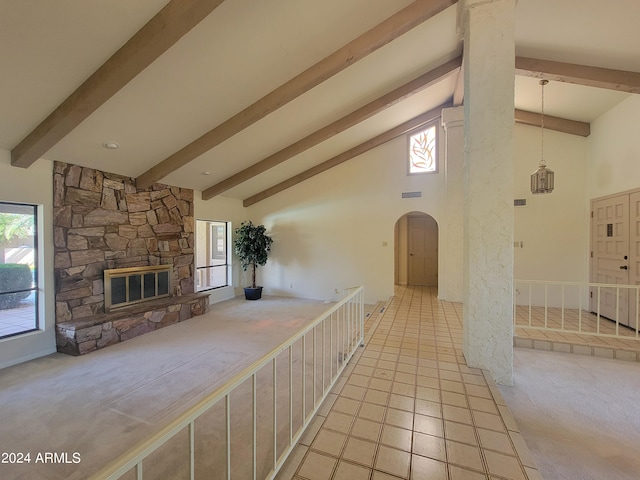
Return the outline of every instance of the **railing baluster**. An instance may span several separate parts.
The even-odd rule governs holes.
[[[293,438],[293,366],[292,345],[289,345],[289,445],[291,445]]]
[[[636,295],[635,312],[636,338],[640,337],[639,336],[639,331],[640,309],[640,287],[636,287]]]
[[[322,382],[322,387],[321,391],[323,396],[324,396],[325,390],[325,358],[326,354],[325,349],[326,325],[326,317],[325,319],[322,323],[322,372],[321,376]]]
[[[277,465],[277,370],[276,366],[277,360],[277,356],[274,356],[272,363],[273,373],[273,434],[273,468],[275,472]]]
[[[336,344],[336,348],[338,352],[336,356],[337,371],[341,371],[340,369],[342,368],[344,355],[344,344],[343,346],[344,336],[342,335],[341,324],[341,320],[344,316],[341,309],[340,311],[339,309],[336,320],[337,337]]]
[[[316,374],[317,367],[316,356],[317,356],[316,349],[316,341],[317,343],[316,334],[316,329],[314,326],[313,333],[313,375],[312,379],[313,381],[313,406],[314,410],[317,406],[316,397],[316,381],[317,383]]]
[[[601,308],[600,310],[601,304],[601,293],[600,286],[598,286],[597,292],[597,318],[596,331],[599,335],[600,331],[600,316]]]
[[[618,286],[616,289],[616,311],[615,318],[616,326],[615,330],[617,335],[619,334],[619,330],[620,302],[620,290]]]
[[[193,480],[195,479],[195,421],[191,421],[189,425],[189,438],[190,460],[190,479]]]
[[[361,291],[358,295],[358,308],[356,313],[359,317],[356,318],[356,320],[360,326],[360,345],[364,347],[365,343],[364,316],[364,296]]]
[[[545,284],[544,295],[544,322],[545,328],[548,328],[548,286],[549,285]]]
[[[252,444],[252,452],[253,474],[253,480],[257,480],[257,378],[256,373],[253,373],[252,378]]]
[[[230,410],[230,394],[225,395],[226,425],[226,445],[227,467],[227,480],[231,480],[231,433]]]
[[[578,318],[579,330],[580,330],[582,322],[582,312],[583,308],[582,303],[582,293],[579,293],[579,307]],[[590,293],[590,289],[589,290],[588,288],[587,293]],[[579,291],[582,292],[582,290]]]
[[[137,465],[136,472],[137,480],[143,480],[143,470],[142,459]]]
[[[561,298],[561,329],[564,330],[565,309],[565,285],[562,285]]]
[[[528,294],[529,299],[528,306],[528,324],[531,328],[532,324],[532,301],[531,303],[532,296],[532,285],[533,284],[529,283]]]
[[[302,418],[303,426],[306,422],[306,417],[307,419],[306,412],[306,335],[303,335],[302,338],[302,403]]]
[[[330,332],[329,345],[329,378],[333,380],[333,314],[331,314],[329,318],[329,328]]]

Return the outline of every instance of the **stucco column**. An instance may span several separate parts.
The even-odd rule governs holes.
[[[514,34],[515,0],[461,0],[458,5],[459,27],[464,36],[464,101],[465,123],[464,186],[464,218],[463,345],[465,358],[469,366],[488,369],[498,384],[511,385],[513,369],[513,212],[514,184],[513,149],[515,53]]]
[[[441,119],[444,132],[445,154],[444,168],[446,197],[445,208],[444,239],[444,262],[440,276],[441,280],[438,291],[442,300],[453,302],[463,302],[463,228],[464,188],[464,107],[443,108]]]

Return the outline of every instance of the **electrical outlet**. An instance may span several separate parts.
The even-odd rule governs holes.
[[[520,289],[516,289],[516,296],[519,296],[520,294]]]

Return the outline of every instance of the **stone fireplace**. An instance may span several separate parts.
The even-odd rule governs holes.
[[[193,190],[156,184],[145,190],[138,190],[135,185],[135,179],[66,163],[54,162],[54,243],[55,251],[54,270],[56,289],[56,325],[58,350],[74,354],[85,353],[182,320],[203,312],[208,308],[208,295],[194,294],[194,217]],[[148,267],[151,273],[156,267],[167,272],[168,290],[163,298],[133,305],[105,308],[105,294],[104,271],[128,269],[139,269]],[[142,290],[136,290],[145,297],[145,277],[141,276]],[[131,291],[134,298],[137,294],[132,285]]]

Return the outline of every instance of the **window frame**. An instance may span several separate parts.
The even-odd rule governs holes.
[[[218,235],[213,235],[214,230],[220,225],[224,226],[223,239],[224,237],[224,263],[216,265],[199,265],[200,255],[196,253],[194,265],[194,280],[196,292],[202,292],[214,290],[232,286],[231,277],[231,252],[230,248],[231,242],[231,222],[219,220],[196,219],[196,252],[204,248],[206,253],[207,264],[213,259],[212,254],[216,248]],[[202,287],[199,283],[200,271],[213,268],[219,268],[224,266],[224,275],[225,281],[224,285],[208,286]],[[204,228],[205,242],[204,246],[199,244],[200,233],[200,228]]]
[[[408,176],[423,175],[435,174],[439,173],[439,136],[438,119],[436,119],[415,128],[406,134],[406,170]],[[411,170],[411,145],[412,137],[431,128],[434,128],[435,145],[434,150],[434,162],[435,166],[434,170],[413,172]]]
[[[19,208],[28,207],[32,210],[33,222],[33,244],[31,247],[33,251],[33,270],[31,271],[32,279],[32,283],[30,288],[7,292],[1,292],[5,294],[11,293],[34,292],[33,319],[33,328],[29,328],[16,332],[14,332],[4,335],[0,333],[0,340],[6,339],[42,330],[40,321],[39,282],[39,252],[38,248],[39,242],[39,219],[38,214],[39,206],[35,204],[18,202],[0,201],[0,214],[7,213],[3,211],[5,206],[15,206]]]

